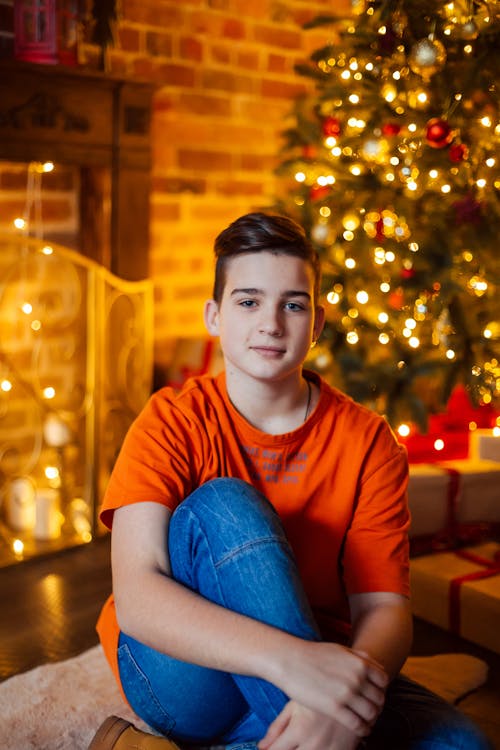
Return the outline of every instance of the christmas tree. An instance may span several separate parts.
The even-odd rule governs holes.
[[[383,1],[353,0],[351,18],[319,17],[308,25],[325,30],[325,46],[314,52],[308,63],[297,67],[298,74],[315,79],[315,94],[295,102],[279,172],[285,184],[276,208],[300,222],[321,254],[328,321],[321,341],[311,353],[310,364],[354,398],[385,414],[394,426],[410,421],[425,431],[429,413],[443,409],[455,384],[465,385],[474,404],[495,404],[500,397],[500,182],[498,146],[500,139],[498,84],[500,57],[500,2],[419,0]]]

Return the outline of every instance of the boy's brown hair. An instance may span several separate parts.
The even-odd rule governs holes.
[[[216,260],[213,298],[217,303],[221,302],[226,279],[226,269],[227,261],[233,257],[246,253],[268,252],[298,257],[310,264],[314,275],[314,302],[318,301],[321,273],[319,255],[307,237],[303,228],[290,218],[281,215],[256,212],[244,215],[233,222],[217,236],[214,246]]]

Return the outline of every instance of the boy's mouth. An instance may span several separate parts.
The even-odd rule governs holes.
[[[270,346],[252,346],[251,349],[264,356],[270,356],[268,357],[278,356],[284,354],[286,350],[282,347]]]

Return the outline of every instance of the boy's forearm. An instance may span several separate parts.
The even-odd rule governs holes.
[[[365,652],[383,667],[392,680],[399,672],[410,652],[413,631],[411,610],[408,601],[401,598],[401,602],[393,603],[381,603],[361,611],[354,620],[352,646],[353,650]]]
[[[122,630],[142,642],[177,659],[220,670],[260,677],[275,682],[281,661],[286,661],[286,655],[297,639],[282,631],[231,611],[212,603],[161,573],[157,572],[151,574],[138,585],[124,590],[121,598],[115,589],[115,601],[119,625]]]

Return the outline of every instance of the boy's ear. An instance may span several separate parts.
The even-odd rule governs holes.
[[[204,312],[204,320],[206,328],[209,334],[216,337],[219,333],[219,308],[218,304],[215,300],[211,299],[205,303]]]
[[[325,307],[318,305],[315,309],[315,314],[313,330],[313,340],[316,341],[321,334],[324,327],[325,321]]]

